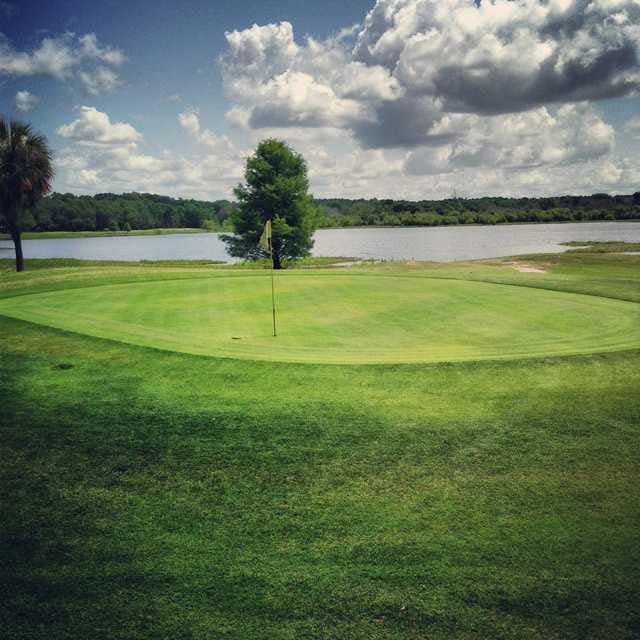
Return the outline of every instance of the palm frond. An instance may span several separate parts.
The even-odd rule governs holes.
[[[5,219],[6,224],[14,228],[19,226],[20,213],[26,207],[32,207],[36,202],[50,191],[54,174],[52,153],[44,136],[35,132],[30,124],[15,120],[10,121],[0,115],[0,213]]]

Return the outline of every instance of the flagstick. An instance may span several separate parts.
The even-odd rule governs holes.
[[[275,304],[274,281],[274,264],[272,242],[270,238],[269,242],[271,257],[271,279],[272,301],[273,329],[273,337],[276,337],[276,315]]]

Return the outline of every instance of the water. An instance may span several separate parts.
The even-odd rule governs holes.
[[[468,260],[537,253],[559,253],[568,249],[560,243],[571,241],[600,241],[611,240],[633,242],[640,242],[640,222],[604,222],[596,223],[529,224],[523,225],[438,227],[334,229],[318,231],[313,254],[324,256],[348,256],[378,259],[447,261]]]
[[[367,259],[448,261],[479,259],[533,253],[557,253],[567,249],[559,243],[570,241],[602,241],[607,240],[640,242],[640,222],[601,222],[488,226],[430,227],[328,229],[316,232],[313,254],[317,256],[352,257]],[[214,233],[29,240],[23,241],[26,258],[71,258],[101,260],[158,260],[201,259],[231,261],[218,234]],[[0,241],[0,257],[12,256],[14,251],[2,250],[12,247],[11,241]]]

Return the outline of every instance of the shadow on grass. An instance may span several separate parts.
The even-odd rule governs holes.
[[[639,402],[637,353],[513,363],[392,367],[317,367],[219,361],[129,347],[0,319],[3,336],[0,387],[2,462],[0,473],[2,567],[0,589],[2,620],[9,638],[291,638],[630,638],[637,630],[639,498],[629,489],[637,478]]]

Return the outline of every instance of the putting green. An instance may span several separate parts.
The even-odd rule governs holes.
[[[269,273],[220,275],[205,278],[113,285],[55,291],[0,300],[0,314],[79,333],[140,345],[202,355],[276,361],[330,363],[401,363],[473,360],[588,353],[640,347],[640,304],[612,299],[525,287],[419,277],[293,271],[276,275],[279,336],[271,336],[271,303]]]

